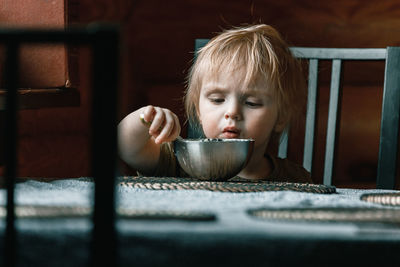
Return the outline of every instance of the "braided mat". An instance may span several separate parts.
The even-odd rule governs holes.
[[[92,208],[88,207],[70,206],[45,206],[23,205],[19,205],[15,207],[15,213],[17,218],[44,218],[48,219],[73,218],[80,218],[92,216]],[[178,211],[159,211],[137,210],[121,208],[116,208],[116,215],[120,218],[124,219],[145,220],[173,220],[196,221],[215,221],[216,217],[214,214],[206,212]],[[6,208],[2,205],[0,208],[0,218],[5,218],[6,214]]]
[[[400,193],[367,193],[362,195],[361,195],[360,199],[364,201],[381,204],[385,205],[396,206],[400,206]]]
[[[266,209],[251,210],[247,212],[252,216],[264,219],[273,220],[296,220],[305,221],[328,222],[368,222],[391,223],[400,223],[400,210],[394,209],[361,208],[298,208],[276,209]]]
[[[317,184],[294,183],[284,182],[279,182],[259,181],[255,182],[239,180],[224,182],[206,181],[189,178],[161,177],[134,177],[130,176],[128,177],[121,177],[117,179],[118,184],[122,186],[127,186],[133,188],[138,188],[158,190],[205,190],[223,192],[233,192],[237,193],[248,192],[279,191],[289,190],[303,192],[327,194],[331,194],[336,192],[336,188],[333,186],[328,186]]]

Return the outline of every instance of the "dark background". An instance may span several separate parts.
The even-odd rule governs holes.
[[[319,1],[311,0],[281,1],[263,0],[224,1],[220,0],[173,0],[169,1],[153,0],[134,1],[130,0],[81,0],[66,2],[66,12],[73,12],[69,24],[84,25],[94,21],[107,21],[120,23],[122,34],[121,61],[121,83],[119,119],[143,105],[152,104],[172,109],[184,121],[182,100],[186,75],[192,58],[195,38],[210,38],[223,29],[250,23],[265,23],[274,26],[292,46],[331,47],[383,47],[400,45],[400,3],[396,0],[365,1],[360,0]],[[90,143],[90,83],[89,78],[90,55],[86,49],[81,49],[77,71],[79,78],[79,88],[82,104],[78,107],[48,108],[20,111],[19,177],[78,177],[90,175],[89,147]],[[359,187],[374,187],[378,149],[383,76],[383,63],[367,63],[367,67],[351,61],[344,65],[344,85],[342,100],[342,112],[333,183],[338,186]],[[325,122],[329,92],[327,80],[330,74],[330,66],[323,63],[321,67],[321,80],[319,102],[319,113],[315,168],[313,174],[315,182],[322,182],[322,161],[324,156]],[[300,150],[303,142],[301,136],[292,140],[288,158],[301,163],[302,159]],[[55,14],[30,14],[32,20],[44,20],[48,17],[53,18]],[[55,1],[45,1],[41,4],[50,4]],[[24,2],[25,9],[30,7]]]

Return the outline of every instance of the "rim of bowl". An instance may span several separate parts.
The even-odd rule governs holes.
[[[185,142],[202,142],[206,143],[219,142],[253,142],[256,140],[252,139],[237,139],[233,138],[231,139],[213,138],[209,138],[191,139],[179,139],[181,138],[177,139],[174,141]]]

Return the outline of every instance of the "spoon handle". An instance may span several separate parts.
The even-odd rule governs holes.
[[[149,121],[149,122],[144,119],[144,113],[141,113],[140,115],[140,119],[143,124],[148,127],[151,125],[152,121]]]

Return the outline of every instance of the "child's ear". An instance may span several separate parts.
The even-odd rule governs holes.
[[[286,126],[286,120],[285,120],[282,118],[278,118],[278,119],[274,127],[274,131],[279,133],[283,132]]]

